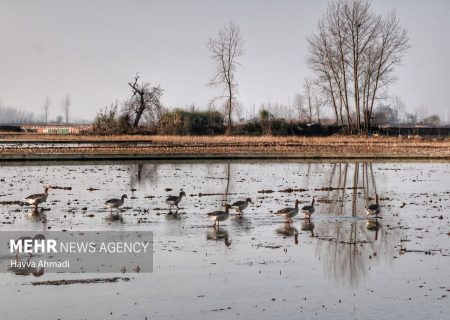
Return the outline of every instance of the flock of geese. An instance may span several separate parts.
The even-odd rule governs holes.
[[[220,223],[228,219],[230,214],[229,211],[231,208],[235,209],[238,214],[242,215],[244,211],[252,201],[249,197],[244,200],[237,201],[232,204],[225,204],[225,210],[214,211],[207,214],[207,217],[214,222],[214,227],[218,228]],[[300,211],[304,214],[305,220],[310,221],[311,216],[315,211],[314,205],[315,197],[313,197],[311,204],[304,206],[300,209],[298,200],[295,200],[294,207],[286,207],[279,210],[274,214],[284,218],[284,223],[289,224],[293,222],[292,218],[298,215]],[[367,229],[378,227],[378,216],[380,212],[380,206],[378,202],[378,194],[376,194],[376,203],[368,205],[366,208],[366,213],[369,218]],[[48,196],[48,191],[52,188],[49,186],[45,186],[44,193],[31,195],[25,198],[25,201],[34,206],[37,213],[38,205],[46,201]],[[116,198],[108,200],[104,203],[106,208],[110,209],[111,213],[113,209],[118,210],[124,203],[124,199],[128,198],[126,194],[123,194],[120,199]],[[186,195],[184,191],[181,191],[178,196],[174,195],[169,196],[166,198],[166,202],[169,206],[170,213],[173,206],[179,209],[179,204]],[[373,217],[376,219],[371,219]]]

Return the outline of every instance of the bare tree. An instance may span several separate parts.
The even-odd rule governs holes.
[[[300,121],[306,117],[307,117],[307,108],[304,106],[306,105],[305,101],[305,97],[301,94],[297,94],[294,96],[293,105],[294,109],[296,112],[297,116]]]
[[[307,105],[308,123],[312,123],[313,119],[312,117],[313,103],[313,94],[311,86],[311,81],[307,79],[305,79],[305,83],[304,85],[306,101]]]
[[[29,123],[34,122],[34,116],[32,112],[29,112],[12,107],[5,107],[0,105],[0,124],[10,124]]]
[[[235,78],[236,69],[240,65],[238,59],[243,53],[243,41],[239,26],[230,21],[218,34],[217,38],[209,38],[208,47],[211,53],[211,57],[214,61],[216,65],[216,72],[209,85],[218,86],[223,86],[225,95],[227,99],[228,126],[228,130],[230,133],[232,126],[232,111],[237,93],[237,82]]]
[[[48,97],[47,96],[44,102],[43,108],[44,114],[44,118],[46,125],[48,122],[49,109],[51,104],[51,99]]]
[[[394,116],[395,124],[400,124],[403,120],[405,114],[406,108],[405,109],[405,104],[402,99],[398,96],[394,96],[392,100],[392,107]]]
[[[132,90],[132,96],[124,105],[124,111],[133,121],[133,127],[137,128],[142,117],[145,113],[149,122],[158,120],[161,114],[162,107],[161,104],[160,99],[163,93],[163,89],[159,86],[155,87],[151,86],[150,83],[144,82],[139,82],[140,76],[136,74],[134,81],[128,83],[128,84]]]
[[[384,17],[373,12],[369,0],[345,0],[341,1],[333,0],[329,4],[326,14],[319,22],[317,32],[308,38],[309,46],[309,63],[317,78],[325,90],[327,97],[334,109],[338,124],[349,126],[349,131],[359,133],[370,129],[373,109],[376,101],[383,98],[387,86],[395,80],[394,73],[395,67],[400,64],[404,54],[409,47],[409,40],[406,30],[401,27],[394,11]]]
[[[305,79],[304,88],[304,95],[306,116],[308,123],[313,123],[314,121],[313,115],[317,118],[317,123],[320,123],[321,108],[323,103],[320,98],[318,94],[318,86],[310,79]]]
[[[62,101],[61,108],[63,112],[66,124],[70,123],[69,122],[69,114],[72,101],[71,100],[71,96],[68,94],[66,94]]]

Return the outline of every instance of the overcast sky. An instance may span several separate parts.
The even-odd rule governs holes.
[[[306,62],[307,53],[306,37],[314,31],[320,17],[324,14],[328,1],[298,0],[164,0],[158,1],[66,0],[0,0],[0,95],[4,105],[25,108],[39,115],[47,95],[53,100],[50,112],[51,119],[62,113],[60,106],[62,98],[67,93],[71,94],[73,103],[73,118],[92,119],[98,110],[117,100],[122,101],[131,95],[127,84],[138,71],[146,81],[161,85],[164,90],[163,102],[165,106],[183,106],[194,104],[203,108],[217,92],[206,85],[213,74],[214,69],[206,46],[208,37],[215,36],[224,23],[230,20],[240,24],[245,43],[245,54],[241,59],[242,67],[238,72],[240,99],[244,106],[257,105],[268,101],[286,104],[295,94],[302,91],[303,79],[310,75]],[[397,72],[398,82],[390,88],[390,94],[400,96],[411,111],[422,106],[445,117],[446,110],[450,110],[450,0],[373,0],[373,8],[383,14],[395,8],[402,24],[408,30],[412,47]]]

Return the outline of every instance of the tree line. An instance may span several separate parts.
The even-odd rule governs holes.
[[[331,0],[323,17],[319,20],[316,31],[308,37],[308,64],[313,73],[313,77],[305,79],[303,89],[304,93],[295,96],[292,108],[298,110],[299,117],[303,122],[320,124],[324,108],[330,108],[333,112],[335,125],[340,127],[348,133],[360,134],[366,132],[384,116],[389,108],[380,103],[386,99],[388,86],[395,81],[395,69],[400,64],[405,53],[410,47],[406,29],[401,26],[395,10],[384,16],[374,12],[368,0]],[[244,41],[239,25],[229,21],[216,36],[208,39],[207,47],[215,66],[215,70],[209,85],[223,89],[222,94],[212,100],[222,100],[227,132],[231,133],[233,129],[233,115],[239,107],[237,73],[240,66],[240,58],[244,52]],[[163,109],[160,102],[163,91],[159,86],[152,87],[147,83],[138,83],[138,76],[129,85],[132,89],[132,97],[130,101],[125,102],[124,113],[132,123],[132,128],[138,128],[141,117],[145,114],[157,122],[161,117]]]
[[[207,46],[215,68],[208,85],[222,89],[222,93],[212,99],[207,111],[193,110],[189,111],[180,109],[170,110],[162,105],[161,101],[164,91],[159,85],[153,85],[147,82],[138,74],[127,84],[131,91],[129,98],[121,103],[117,102],[99,112],[95,120],[96,131],[109,132],[136,132],[144,130],[154,132],[187,134],[198,131],[199,124],[204,124],[208,129],[204,132],[232,132],[242,130],[244,122],[250,124],[246,127],[260,128],[256,132],[272,132],[277,122],[279,127],[288,128],[281,123],[289,123],[293,125],[334,125],[347,134],[356,134],[367,133],[373,126],[404,123],[415,124],[421,120],[426,124],[439,124],[440,118],[434,115],[421,117],[414,113],[408,113],[399,97],[389,98],[388,87],[396,80],[395,73],[410,45],[406,29],[402,27],[394,10],[383,16],[375,12],[368,0],[331,0],[324,15],[318,22],[316,31],[307,38],[308,48],[308,57],[307,62],[312,72],[312,76],[304,79],[302,94],[297,94],[288,106],[270,103],[261,105],[259,113],[254,112],[249,121],[239,121],[242,107],[238,99],[239,94],[237,77],[240,66],[240,59],[244,53],[244,41],[239,25],[232,22],[225,24],[218,34],[208,39]],[[66,95],[61,104],[65,122],[69,122],[71,99],[70,95]],[[45,122],[48,122],[48,112],[52,100],[46,99],[44,106]],[[213,106],[221,105],[224,109],[220,113]],[[224,123],[219,126],[220,118]],[[173,128],[182,125],[177,129]]]
[[[58,114],[54,119],[50,119],[50,113],[51,109],[52,101],[49,97],[46,97],[42,106],[42,113],[38,115],[32,112],[23,110],[13,107],[5,106],[1,98],[0,99],[0,124],[12,124],[33,123],[50,124],[48,123],[59,124],[69,124],[71,119],[70,118],[70,114],[72,103],[72,99],[70,94],[66,94],[61,100],[60,107],[62,114]]]

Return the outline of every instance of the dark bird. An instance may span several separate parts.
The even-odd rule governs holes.
[[[315,197],[313,197],[311,205],[307,205],[303,207],[301,209],[307,219],[310,219],[311,215],[314,213],[315,209],[314,207]]]
[[[113,208],[117,209],[123,205],[124,203],[124,199],[127,198],[128,198],[126,194],[123,194],[121,197],[121,199],[115,199],[117,198],[111,199],[106,201],[105,204],[106,207],[111,209],[111,214]]]
[[[366,209],[366,214],[369,216],[373,216],[377,217],[380,212],[380,207],[378,201],[378,194],[376,194],[376,203],[374,204],[370,204]]]
[[[179,209],[178,205],[181,201],[183,196],[187,196],[186,195],[184,191],[181,191],[178,196],[174,196],[172,195],[167,197],[166,199],[166,203],[169,204],[169,210],[171,210],[172,206],[176,206],[177,209]]]
[[[240,214],[242,214],[244,209],[246,209],[247,208],[249,203],[253,203],[251,199],[249,198],[248,198],[244,201],[238,201],[234,202],[231,206]]]

